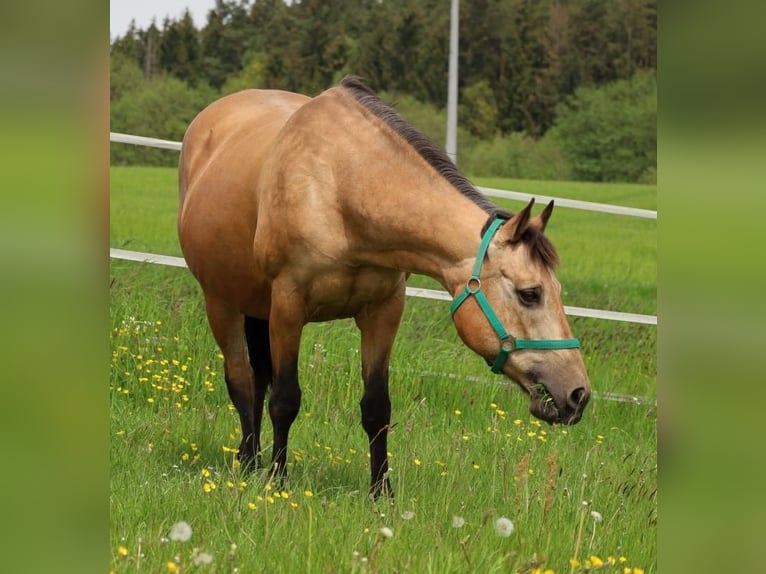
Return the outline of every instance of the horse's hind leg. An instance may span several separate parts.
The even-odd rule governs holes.
[[[261,468],[260,441],[261,426],[265,393],[272,380],[273,374],[269,334],[269,321],[258,319],[245,315],[245,334],[250,364],[252,368],[254,377],[253,416],[253,433],[255,445],[256,459],[257,466]]]
[[[400,290],[390,298],[374,306],[369,305],[354,318],[361,333],[362,353],[362,371],[365,387],[363,396],[360,402],[362,425],[368,436],[370,449],[371,473],[370,498],[375,499],[383,495],[394,496],[388,477],[387,438],[390,422],[391,406],[388,387],[389,363],[394,340],[404,308],[405,286],[403,281]]]
[[[255,396],[255,388],[253,382],[253,371],[249,362],[244,329],[244,316],[215,297],[206,295],[205,300],[208,319],[211,329],[224,357],[225,378],[230,398],[238,412],[240,419],[242,434],[238,457],[245,469],[251,469],[259,448],[259,437],[256,431],[256,419],[254,410]]]

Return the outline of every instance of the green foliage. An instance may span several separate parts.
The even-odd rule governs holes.
[[[209,103],[218,96],[209,87],[191,88],[180,80],[170,77],[161,77],[148,81],[141,82],[132,89],[126,90],[111,106],[110,129],[113,131],[172,140],[180,141],[192,119]],[[110,160],[113,165],[137,164],[150,165],[177,165],[178,159],[176,152],[122,144],[112,144],[110,151]]]
[[[462,98],[459,108],[459,124],[464,127],[475,136],[484,140],[491,139],[497,132],[497,118],[498,112],[494,94],[488,81],[482,80],[466,87],[463,91]]]
[[[144,75],[136,62],[128,56],[121,52],[117,52],[110,57],[110,101],[113,103],[119,100],[128,92],[136,89],[145,83]]]
[[[247,89],[267,87],[265,78],[266,72],[265,60],[268,56],[263,52],[259,52],[252,55],[251,59],[237,75],[228,77],[221,89],[221,95],[225,95]]]
[[[639,74],[628,80],[621,80],[599,88],[579,88],[572,97],[559,107],[555,131],[567,156],[574,179],[593,181],[649,181],[655,176],[656,156],[657,105],[656,80],[653,74]]]
[[[471,146],[460,147],[459,160],[461,169],[469,174],[490,177],[506,177],[548,180],[565,180],[570,178],[569,169],[560,145],[554,133],[549,132],[544,138],[536,140],[523,133],[516,132],[505,136],[497,136],[491,140],[477,141]]]

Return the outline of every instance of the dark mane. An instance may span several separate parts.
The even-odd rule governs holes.
[[[481,231],[482,236],[493,219],[497,217],[509,219],[514,215],[510,212],[497,206],[490,201],[473,186],[441,148],[405,120],[391,107],[383,102],[359,77],[350,75],[343,78],[340,84],[361,105],[384,122],[414,148],[420,156],[455,188],[485,211],[489,215],[487,223]],[[532,256],[548,266],[555,267],[558,262],[558,256],[554,247],[546,236],[531,227],[523,235],[522,239],[529,247]]]
[[[407,122],[392,108],[386,104],[368,87],[357,76],[345,76],[340,84],[344,88],[364,107],[387,124],[394,132],[398,134],[408,143],[441,175],[455,188],[475,203],[490,215],[499,214],[504,212],[490,201],[469,182],[443,150],[435,144],[427,137]]]

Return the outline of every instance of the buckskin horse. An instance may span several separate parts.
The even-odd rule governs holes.
[[[390,421],[389,360],[404,308],[406,279],[412,272],[435,278],[453,296],[452,317],[461,341],[488,362],[494,372],[505,374],[529,394],[531,414],[550,423],[578,423],[590,396],[590,384],[577,339],[573,338],[560,298],[560,285],[554,273],[559,255],[543,232],[554,208],[552,202],[538,215],[532,216],[533,200],[516,215],[496,207],[473,187],[446,154],[381,101],[358,77],[348,77],[314,98],[278,90],[246,90],[214,101],[191,122],[183,140],[179,169],[179,240],[189,268],[202,287],[210,327],[223,355],[227,389],[240,418],[242,437],[237,456],[246,468],[260,464],[260,430],[265,396],[270,385],[268,408],[273,427],[272,477],[285,475],[289,429],[299,411],[298,353],[302,330],[306,323],[353,317],[361,335],[361,355],[364,390],[360,403],[362,425],[369,439],[372,497],[393,493],[388,479],[387,436]]]

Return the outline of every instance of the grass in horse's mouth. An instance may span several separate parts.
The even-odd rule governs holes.
[[[539,398],[547,404],[553,402],[553,397],[548,391],[546,387],[541,383],[536,383],[533,387],[535,393]]]

